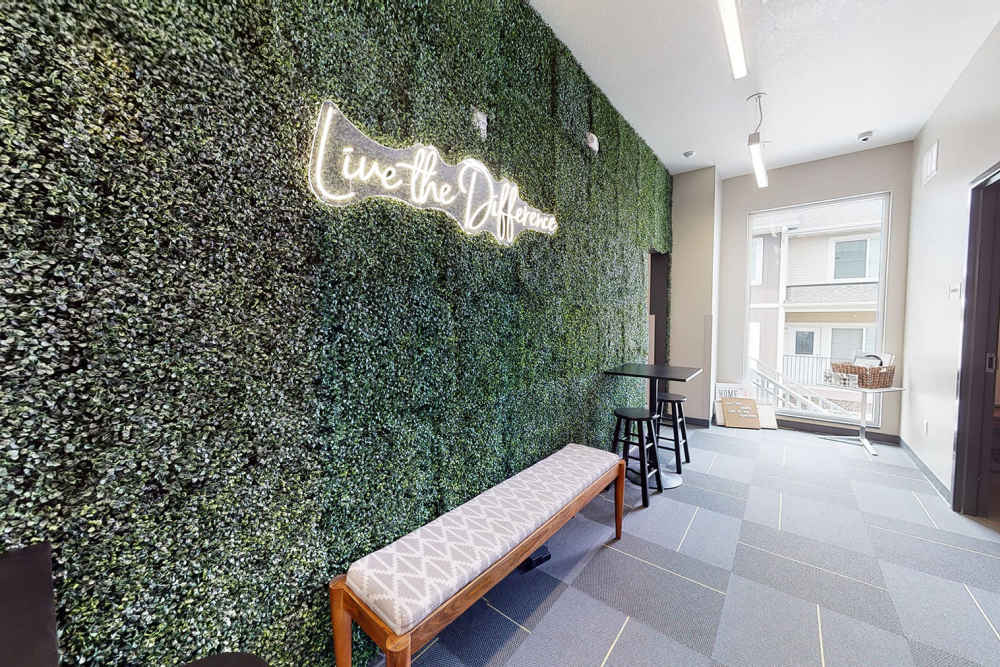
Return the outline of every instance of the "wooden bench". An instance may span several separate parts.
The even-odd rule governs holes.
[[[347,572],[330,582],[329,593],[337,667],[351,667],[352,623],[357,623],[385,653],[387,667],[409,667],[413,655],[526,559],[613,481],[615,485],[616,538],[621,538],[625,471],[624,463],[616,454],[575,444],[569,445],[511,478],[382,549],[355,562]]]

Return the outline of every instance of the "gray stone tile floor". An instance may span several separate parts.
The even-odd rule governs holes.
[[[417,655],[413,664],[422,667],[546,666],[805,666],[869,665],[910,667],[1000,665],[1000,526],[954,513],[904,449],[877,443],[878,458],[858,448],[793,431],[744,431],[712,427],[690,430],[691,463],[684,468],[684,486],[651,495],[651,507],[642,509],[638,487],[627,484],[623,540],[613,540],[613,506],[610,492],[599,496],[547,543],[553,558],[532,572],[513,572]]]

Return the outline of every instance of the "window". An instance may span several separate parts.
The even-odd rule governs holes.
[[[857,240],[839,241],[835,242],[834,257],[834,280],[859,278],[863,279],[867,277],[868,263],[867,259],[868,251],[868,239],[862,239]]]
[[[814,355],[815,337],[815,331],[800,331],[795,331],[795,355]]]
[[[751,286],[758,286],[762,284],[763,280],[763,237],[757,236],[752,239],[751,276]]]
[[[835,361],[853,361],[856,354],[864,349],[864,329],[858,328],[833,328],[831,331],[831,359]]]

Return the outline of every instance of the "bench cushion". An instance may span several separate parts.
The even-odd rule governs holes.
[[[453,595],[513,549],[619,461],[619,457],[612,453],[577,444],[571,444],[402,538],[352,564],[347,573],[347,585],[362,600],[398,635],[405,634]]]

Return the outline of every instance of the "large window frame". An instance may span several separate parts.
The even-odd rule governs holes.
[[[863,349],[871,348],[885,351],[886,333],[885,325],[887,284],[891,269],[888,250],[891,246],[892,194],[886,190],[844,197],[791,204],[786,206],[750,211],[747,217],[747,254],[752,258],[754,237],[768,232],[767,222],[757,219],[770,214],[795,214],[796,210],[868,199],[882,199],[882,205],[878,231],[861,230],[870,223],[844,224],[844,234],[833,237],[828,246],[827,284],[858,283],[877,283],[878,287],[874,310],[876,314],[875,322],[857,326],[863,329]],[[836,241],[866,239],[865,278],[834,279]],[[748,263],[746,281],[746,315],[748,323],[751,310],[775,306],[779,311],[778,333],[787,329],[784,319],[785,288],[799,284],[787,279],[784,264],[778,268],[779,298],[777,303],[753,303],[750,267]],[[868,423],[870,428],[882,428],[882,397],[874,397],[869,406],[874,412]],[[791,355],[794,350],[787,350],[788,342],[783,340],[784,333],[780,333],[777,363],[779,368],[784,354]],[[823,333],[817,333],[816,354],[825,351],[829,357],[829,340],[823,341]],[[794,418],[815,419],[819,417],[794,411],[784,411],[779,408],[778,413]],[[857,421],[827,415],[821,418],[826,421],[856,425]],[[790,326],[803,329],[811,328],[809,323],[796,322]],[[853,328],[851,323],[837,323],[837,328]],[[816,227],[815,233],[827,232],[830,227]],[[819,310],[818,304],[806,304],[808,310]],[[787,240],[779,261],[785,262]],[[804,304],[795,304],[800,313]],[[744,358],[743,369],[750,368]],[[901,350],[887,350],[899,355]]]
[[[881,262],[881,255],[875,263],[875,272],[873,276],[872,271],[873,259],[872,252],[873,243],[882,233],[866,233],[864,234],[848,234],[830,238],[828,246],[828,270],[827,274],[829,282],[838,284],[847,283],[878,282],[880,278],[878,271]],[[865,276],[859,277],[836,278],[836,249],[838,243],[851,242],[865,241]],[[878,243],[878,247],[880,251],[882,244]]]

